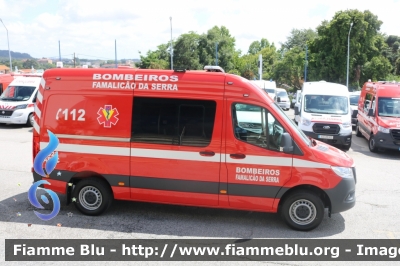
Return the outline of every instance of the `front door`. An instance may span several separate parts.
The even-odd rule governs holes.
[[[291,154],[286,154],[280,151],[280,143],[282,134],[286,131],[276,117],[267,109],[263,107],[257,102],[241,102],[234,99],[228,99],[226,103],[226,111],[228,118],[226,121],[226,146],[225,163],[228,175],[228,185],[229,205],[236,208],[245,209],[258,209],[263,211],[272,209],[274,200],[280,188],[291,178],[292,162],[293,159]]]

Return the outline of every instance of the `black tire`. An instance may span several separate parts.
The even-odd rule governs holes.
[[[371,135],[368,142],[368,146],[370,151],[374,153],[375,153],[378,151],[378,147],[377,149],[375,139],[373,135]]]
[[[33,119],[33,113],[29,114],[26,124],[27,126],[32,127],[33,127],[33,121],[34,117]]]
[[[358,137],[362,137],[362,133],[360,132],[358,123],[357,121],[355,132],[356,130],[356,136]]]
[[[286,199],[285,197],[283,204],[281,205],[280,212],[281,216],[288,226],[295,230],[302,231],[308,231],[313,229],[319,226],[323,219],[324,215],[324,205],[320,197],[310,191],[303,190],[299,190],[291,193]]]
[[[97,216],[101,214],[107,210],[111,206],[113,199],[113,194],[111,189],[108,183],[103,180],[95,178],[82,179],[82,180],[78,182],[73,191],[72,196],[72,200],[76,208],[82,213],[86,215],[93,216]]]

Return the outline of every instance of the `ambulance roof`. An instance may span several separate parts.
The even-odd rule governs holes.
[[[9,86],[37,86],[39,85],[41,80],[41,76],[18,76],[11,82]]]
[[[378,81],[380,82],[367,82],[366,85],[366,92],[371,91],[375,92],[378,96],[379,97],[399,97],[400,99],[400,83],[398,82]]]
[[[302,90],[302,94],[329,95],[335,95],[348,96],[349,94],[347,87],[341,84],[322,81],[317,81],[313,82],[307,82],[303,84]]]

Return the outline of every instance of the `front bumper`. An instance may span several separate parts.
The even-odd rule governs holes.
[[[11,115],[2,115],[2,110],[0,110],[0,123],[13,124],[23,124],[27,123],[29,112],[28,112],[21,110],[17,110],[13,111]],[[4,110],[5,111],[11,111],[9,110]]]
[[[312,132],[306,131],[302,130],[305,134],[306,135],[317,140],[324,142],[328,144],[349,145],[351,145],[352,134],[351,133],[348,135],[329,135],[319,134]],[[326,139],[320,136],[330,136],[333,138],[331,139]]]
[[[353,167],[354,179],[347,178],[342,180],[335,188],[329,189],[324,190],[328,196],[331,204],[331,213],[336,213],[343,212],[350,209],[354,207],[356,202],[355,191],[356,178],[355,174],[355,170]]]
[[[290,107],[290,102],[279,102],[278,105],[283,109],[289,109]]]
[[[381,148],[385,149],[396,150],[400,151],[400,140],[397,141],[393,139],[390,133],[386,133],[380,132],[378,131],[376,135],[374,136],[375,140],[375,144],[377,148]]]

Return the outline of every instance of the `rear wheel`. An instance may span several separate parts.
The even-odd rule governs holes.
[[[300,190],[301,191],[296,191],[289,195],[284,201],[281,207],[280,212],[282,217],[288,226],[296,230],[303,231],[308,231],[313,229],[319,226],[322,221],[324,214],[324,205],[320,197],[310,191]]]
[[[73,201],[77,209],[82,213],[86,215],[92,216],[96,216],[101,214],[107,210],[111,205],[113,200],[113,196],[112,191],[108,183],[103,180],[95,178],[82,179],[84,180],[79,181],[73,191],[72,195]]]
[[[359,125],[357,121],[355,132],[356,130],[356,136],[358,137],[362,137],[362,134],[359,129]]]

